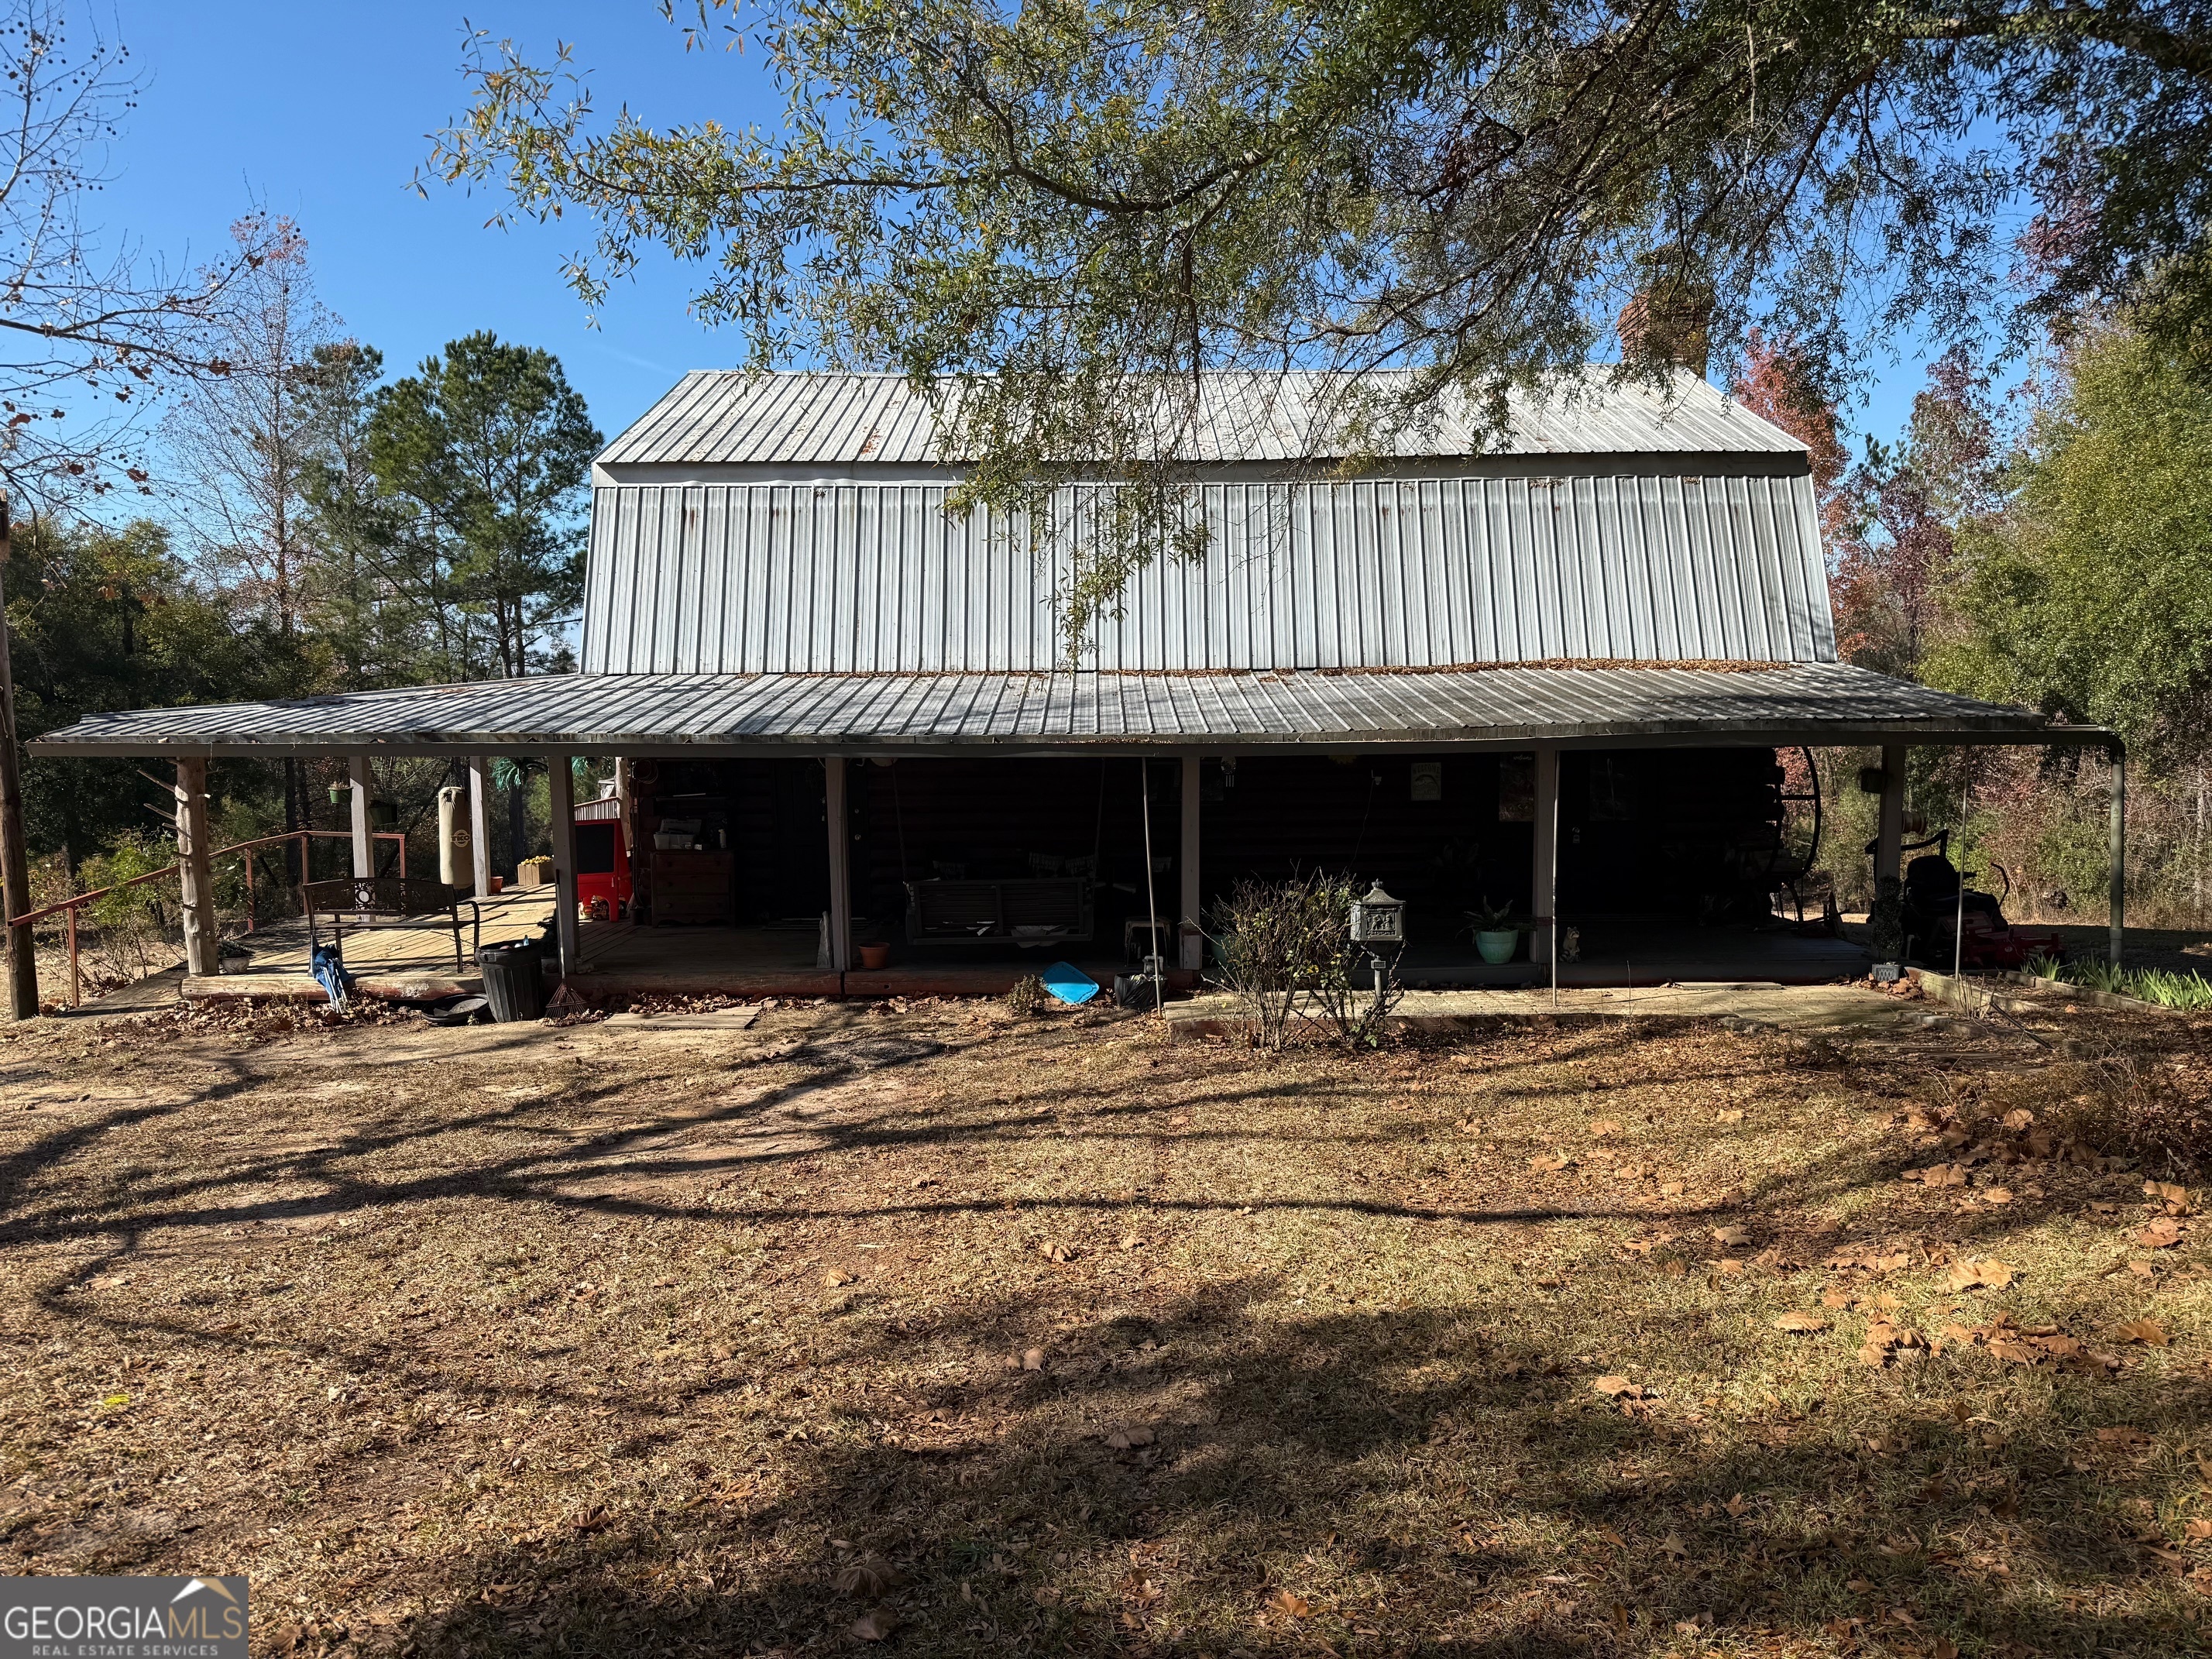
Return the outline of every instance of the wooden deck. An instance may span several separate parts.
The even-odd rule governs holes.
[[[343,946],[346,964],[362,994],[391,998],[430,998],[481,988],[473,956],[477,945],[513,941],[537,933],[553,914],[552,891],[544,888],[515,890],[482,900],[473,927],[469,905],[462,905],[461,959],[457,966],[453,932],[445,916],[343,932]],[[182,993],[187,997],[255,996],[319,1000],[325,994],[310,974],[310,932],[303,919],[275,924],[230,942],[250,952],[244,971],[185,978]],[[325,943],[330,938],[329,918],[319,918],[318,927]]]

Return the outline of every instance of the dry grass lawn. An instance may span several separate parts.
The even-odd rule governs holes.
[[[2212,1314],[2191,1193],[2064,1142],[2112,1021],[2052,1049],[1994,1029],[1832,1048],[1712,1026],[1541,1022],[1408,1043],[1364,1058],[1167,1046],[1151,1019],[1104,1013],[1017,1020],[993,1005],[777,1009],[750,1030],[207,1030],[166,1016],[0,1031],[0,1571],[243,1571],[252,1579],[257,1652],[474,1655],[908,1654],[2165,1654],[2203,1651],[2212,1566]],[[2119,1036],[2189,1046],[2200,1032],[2179,1018]]]

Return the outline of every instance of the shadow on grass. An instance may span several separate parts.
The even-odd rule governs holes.
[[[1603,1356],[1634,1346],[1654,1369],[1721,1372],[1753,1361],[1734,1316],[1687,1305],[1596,1248],[1553,1304],[1467,1276],[1438,1308],[1295,1312],[1282,1281],[1229,1274],[1200,1291],[1075,1308],[1050,1332],[1034,1298],[977,1295],[944,1316],[900,1321],[869,1292],[807,1322],[803,1351],[608,1399],[547,1371],[532,1388],[471,1381],[459,1352],[324,1330],[267,1345],[300,1361],[328,1356],[400,1393],[442,1389],[466,1405],[528,1401],[569,1412],[575,1439],[605,1449],[589,1472],[550,1478],[479,1462],[483,1443],[318,1443],[299,1482],[320,1511],[344,1513],[398,1465],[444,1474],[430,1546],[363,1561],[295,1647],[497,1656],[849,1650],[851,1622],[879,1599],[903,1625],[891,1644],[912,1654],[1650,1653],[1712,1641],[1750,1650],[2086,1653],[2194,1651],[2191,1591],[2145,1548],[2151,1516],[2197,1481],[2174,1451],[2207,1427],[2203,1390],[2141,1364],[2111,1380],[2008,1376],[1972,1352],[1758,1400],[1608,1401],[1590,1388]],[[426,1132],[419,1113],[380,1112],[301,1152],[245,1155],[210,1181],[143,1172],[97,1194],[39,1185],[88,1145],[153,1120],[90,1123],[23,1171],[39,1194],[14,1236],[124,1237],[150,1228],[338,1213],[448,1195],[556,1205],[581,1216],[723,1220],[730,1211],[668,1198],[577,1199],[576,1172],[726,1176],[818,1156],[934,1147],[957,1156],[994,1137],[1055,1133],[1054,1114],[1000,1098],[916,1124],[912,1111],[854,1100],[816,1120],[806,1150],[653,1162],[655,1138],[793,1118],[921,1055],[812,1044],[741,1101],[657,1115],[606,1084],[452,1114]],[[1186,1066],[1172,1106],[1143,1107],[1105,1084],[1054,1091],[1089,1126],[1283,1094],[1279,1079],[1218,1077]],[[509,1130],[543,1142],[465,1167],[380,1175],[368,1160],[467,1129]],[[1607,1206],[1491,1212],[1319,1194],[1283,1206],[1345,1216],[1520,1222],[1558,1213],[1626,1218]],[[1841,1152],[1751,1194],[1804,1206],[1870,1177]],[[775,1220],[901,1218],[1003,1207],[1000,1200],[775,1212]],[[837,1589],[840,1565],[874,1553],[906,1581],[867,1600]],[[246,1193],[276,1179],[314,1181],[314,1198],[262,1206]],[[551,1119],[601,1107],[643,1123],[578,1133]],[[143,1318],[117,1334],[251,1344]],[[168,1564],[167,1545],[118,1546],[111,1571]],[[1760,1241],[1811,1246],[1789,1216],[1759,1223]],[[1043,1370],[1004,1372],[996,1358],[1034,1343]],[[2088,1431],[2121,1425],[2157,1437],[2158,1451]],[[1568,1039],[1572,1054],[1623,1060],[1619,1043]],[[1146,1207],[1215,1212],[1244,1201],[1228,1195]],[[1360,1067],[1346,1086],[1388,1090],[1391,1069]],[[81,1322],[103,1316],[45,1294],[45,1306]],[[1024,1207],[1125,1209],[1079,1196]],[[1149,1443],[1109,1444],[1115,1428],[1146,1430]],[[487,1323],[482,1344],[520,1340]]]
[[[1043,1374],[949,1381],[902,1401],[787,1400],[733,1456],[714,1395],[694,1395],[677,1416],[636,1421],[615,1473],[551,1524],[501,1540],[451,1515],[451,1549],[407,1587],[424,1609],[389,1629],[356,1631],[363,1645],[474,1656],[713,1652],[848,1647],[853,1620],[880,1602],[899,1619],[898,1650],[931,1654],[1294,1651],[1496,1655],[1663,1650],[1689,1625],[1700,1639],[1813,1652],[1870,1642],[1881,1650],[2079,1654],[2190,1650],[2189,1594],[2143,1550],[2118,1513],[2126,1498],[2183,1478],[2104,1451],[2069,1421],[2118,1421],[2180,1438],[2203,1428],[2204,1400],[2132,1377],[2063,1388],[2002,1428],[1964,1425],[1945,1407],[1968,1376],[1936,1361],[1916,1374],[1869,1378],[1853,1397],[1727,1420],[1687,1401],[1620,1408],[1598,1397],[1571,1356],[1510,1345],[1482,1322],[1487,1307],[1270,1319],[1257,1311],[1280,1287],[1245,1279],[1188,1301],[1065,1329]],[[834,1323],[816,1378],[1001,1341],[1030,1315],[995,1305],[898,1337],[860,1313]],[[858,1599],[834,1583],[841,1564],[877,1556],[905,1581],[885,1595]],[[1152,1431],[1152,1443],[1117,1450],[1104,1433],[1133,1424]]]

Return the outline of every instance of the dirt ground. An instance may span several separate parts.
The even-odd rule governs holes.
[[[2094,1015],[2039,1033],[1972,1024],[1837,1044],[1702,1022],[1504,1021],[1358,1056],[1168,1043],[1152,1017],[1099,1012],[1018,1020],[994,1005],[775,1008],[747,1030],[596,1024],[460,1030],[151,1016],[0,1030],[0,1572],[242,1572],[252,1578],[256,1652],[483,1656],[797,1653],[1261,1655],[2164,1654],[2204,1651],[2212,1575],[2212,1316],[2194,1193],[2060,1133],[2114,1053],[2153,1067],[2206,1041],[2200,1024]]]

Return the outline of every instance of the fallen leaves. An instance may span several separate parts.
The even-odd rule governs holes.
[[[1948,1163],[1920,1169],[1906,1169],[1899,1177],[1909,1183],[1916,1182],[1930,1188],[1965,1187],[1968,1183],[1969,1171],[1966,1164],[1955,1163]]]
[[[1832,1269],[1857,1269],[1872,1272],[1887,1272],[1901,1270],[1911,1265],[1911,1255],[1903,1251],[1884,1252],[1847,1252],[1831,1254],[1825,1264]]]
[[[843,1565],[833,1578],[833,1587],[839,1594],[872,1601],[907,1583],[906,1576],[889,1563],[876,1556],[863,1556]]]
[[[2182,1241],[2183,1231],[2179,1222],[2170,1217],[2161,1217],[2147,1224],[2131,1236],[2133,1242],[2142,1248],[2154,1249],[2172,1248]]]
[[[1726,1224],[1711,1228],[1711,1234],[1715,1240],[1724,1246],[1732,1248],[1748,1244],[1751,1237],[1744,1227],[1735,1224]]]
[[[1566,1171],[1575,1167],[1576,1160],[1566,1153],[1538,1155],[1528,1161],[1528,1168],[1535,1173],[1556,1173]]]
[[[1040,1253],[1048,1260],[1056,1263],[1069,1263],[1077,1260],[1081,1253],[1076,1246],[1062,1241],[1044,1241],[1038,1247]]]
[[[2188,1188],[2177,1183],[2148,1180],[2143,1182],[2142,1190],[2145,1198],[2165,1206],[2168,1215],[2178,1216],[2191,1213],[2193,1207]]]
[[[1150,1446],[1157,1442],[1156,1431],[1148,1426],[1119,1426],[1103,1436],[1104,1443],[1110,1449],[1124,1450]]]
[[[858,1283],[858,1275],[841,1268],[830,1268],[822,1275],[822,1282],[825,1287],[834,1289]]]
[[[1595,1378],[1592,1385],[1595,1391],[1611,1398],[1639,1401],[1655,1397],[1652,1393],[1623,1376],[1607,1375]]]
[[[1279,1590],[1266,1601],[1267,1608],[1285,1619],[1303,1620],[1311,1615],[1313,1607],[1310,1601],[1285,1588]]]
[[[1948,1278],[1950,1287],[1954,1291],[1974,1289],[2003,1289],[2012,1282],[2014,1271],[2009,1265],[1993,1258],[1978,1260],[1968,1258],[1952,1266]]]
[[[1793,1310],[1781,1315],[1773,1322],[1777,1329],[1796,1334],[1814,1334],[1830,1329],[1833,1322],[1824,1316],[1810,1312]]]
[[[849,1626],[849,1634],[860,1640],[872,1642],[886,1640],[899,1628],[900,1621],[896,1613],[887,1607],[877,1607],[864,1613]]]
[[[2163,1348],[2170,1345],[2171,1336],[2156,1321],[2146,1318],[2126,1322],[2117,1327],[2110,1333],[2113,1340],[2125,1344],[2135,1344]]]
[[[1963,1347],[1979,1344],[1994,1358],[2015,1365],[2033,1366],[2049,1363],[2085,1374],[2100,1375],[2119,1369],[2120,1362],[2115,1354],[2093,1348],[2052,1324],[2022,1326],[2008,1313],[2001,1312],[1985,1324],[1972,1327],[1948,1322],[1940,1334],[1945,1346]]]
[[[1929,1343],[1917,1331],[1897,1324],[1884,1317],[1870,1322],[1865,1340],[1857,1352],[1860,1361],[1871,1366],[1882,1367],[1894,1361],[1919,1360],[1929,1352]]]

